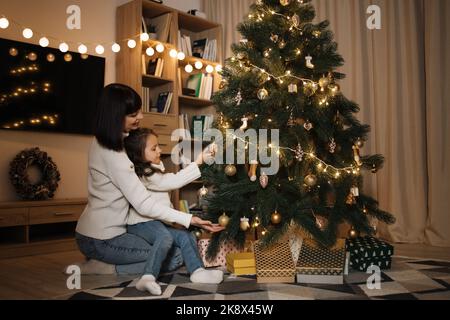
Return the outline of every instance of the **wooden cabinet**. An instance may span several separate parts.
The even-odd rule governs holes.
[[[206,66],[214,66],[212,92],[218,92],[222,78],[215,68],[223,63],[223,30],[220,24],[147,0],[133,0],[117,8],[116,40],[122,48],[116,57],[116,81],[130,86],[143,96],[143,88],[150,88],[150,99],[155,102],[160,92],[173,92],[172,104],[167,114],[145,113],[141,126],[153,129],[159,136],[159,142],[165,156],[164,162],[167,169],[180,169],[170,164],[170,155],[177,141],[171,141],[171,135],[174,130],[180,127],[180,114],[186,114],[188,123],[191,124],[193,115],[205,115],[216,114],[212,101],[183,95],[182,88],[186,87],[189,76],[196,73],[206,73]],[[170,50],[183,51],[179,46],[179,35],[188,36],[193,41],[207,38],[217,40],[217,56],[216,61],[210,61],[187,55],[182,61],[170,56]],[[143,18],[153,19],[165,14],[170,14],[172,18],[169,28],[167,42],[161,41],[163,39],[143,41],[140,38],[142,22]],[[164,69],[161,77],[143,74],[143,57],[150,46],[155,50],[157,44],[164,44],[165,50],[161,53],[155,52],[152,58],[162,58],[164,62]],[[188,200],[190,204],[196,202],[197,192],[202,184],[194,183],[173,194],[172,201],[177,208],[181,191],[181,198]],[[188,63],[193,66],[199,60],[203,66],[200,70],[193,68],[193,73],[185,72],[185,67]],[[130,48],[126,45],[129,39],[135,40],[137,44],[135,48]]]
[[[5,258],[48,253],[60,251],[73,250],[77,248],[74,238],[76,224],[87,203],[87,199],[72,199],[68,200],[28,201],[7,202],[0,203],[0,259]]]

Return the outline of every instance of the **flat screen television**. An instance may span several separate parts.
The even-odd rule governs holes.
[[[73,52],[63,53],[57,49],[4,39],[0,39],[0,128],[6,130],[19,130],[55,132],[90,135],[93,131],[93,120],[98,99],[104,85],[105,59],[100,57],[86,56]]]

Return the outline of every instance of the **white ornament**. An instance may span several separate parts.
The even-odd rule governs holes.
[[[315,68],[314,67],[314,64],[312,64],[312,57],[309,55],[305,57],[306,62],[306,66],[311,69]]]
[[[330,149],[330,153],[334,154],[336,149],[337,145],[334,139],[335,138],[332,138],[330,143],[329,145]]]
[[[242,96],[240,89],[236,97],[235,96],[235,101],[238,103],[235,105],[239,106],[241,103],[243,99]]]
[[[359,197],[359,188],[357,186],[353,186],[355,187],[352,187],[350,191],[350,192],[354,195],[352,196]]]
[[[248,125],[248,121],[249,119],[245,117],[240,120],[243,122],[243,123],[241,127],[240,126],[240,130],[245,131],[243,130],[247,129]]]
[[[298,145],[295,152],[295,158],[300,162],[302,161],[304,156],[304,152],[301,145],[299,143]]]
[[[289,94],[290,93],[296,93],[298,92],[298,88],[296,84],[290,84],[288,87]]]

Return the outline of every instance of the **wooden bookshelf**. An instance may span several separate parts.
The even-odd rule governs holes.
[[[194,65],[197,60],[203,62],[203,70],[194,70],[193,74],[201,72],[206,73],[205,67],[211,64],[214,68],[219,64],[223,64],[223,31],[221,25],[211,21],[147,0],[134,0],[117,8],[116,41],[121,45],[121,49],[116,58],[116,81],[130,86],[141,95],[143,87],[150,89],[150,99],[155,103],[159,93],[167,91],[173,92],[173,98],[169,114],[145,113],[144,120],[140,123],[144,127],[150,127],[158,133],[160,142],[163,146],[163,152],[166,156],[166,161],[170,162],[171,149],[177,143],[171,141],[171,132],[179,127],[179,114],[188,114],[188,122],[192,120],[192,115],[215,114],[215,109],[212,101],[183,95],[182,90],[190,74],[186,73],[184,68],[188,63]],[[189,36],[192,42],[205,38],[217,40],[217,61],[210,61],[194,57],[187,56],[183,61],[170,57],[169,53],[171,49],[183,50],[178,47],[178,38],[179,30],[181,35]],[[153,19],[165,14],[172,14],[168,39],[149,40],[144,42],[140,40],[142,17]],[[160,42],[166,47],[164,53],[155,53],[151,59],[160,57],[164,59],[164,69],[161,77],[150,75],[143,75],[142,56],[150,46],[154,48]],[[178,207],[180,196],[184,199],[195,199],[193,192],[200,183],[193,183],[180,191],[172,194],[174,205]],[[221,78],[215,69],[213,74],[213,92],[219,91]],[[131,50],[126,43],[128,39],[135,39],[138,45]],[[172,168],[176,171],[180,168]]]

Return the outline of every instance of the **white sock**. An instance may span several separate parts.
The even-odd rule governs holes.
[[[116,274],[116,272],[115,265],[109,264],[106,263],[98,260],[92,259],[90,259],[86,261],[81,263],[73,263],[81,269],[81,274],[88,275],[107,275]],[[68,268],[71,266],[67,266],[64,271],[64,273],[68,274]]]
[[[195,283],[212,284],[218,284],[222,282],[223,280],[223,272],[220,270],[207,270],[203,268],[199,268],[192,273],[190,277],[191,282]]]
[[[137,283],[135,288],[141,291],[148,291],[153,295],[161,295],[162,293],[160,285],[157,283],[155,277],[152,275],[145,275],[141,277],[141,278]]]

